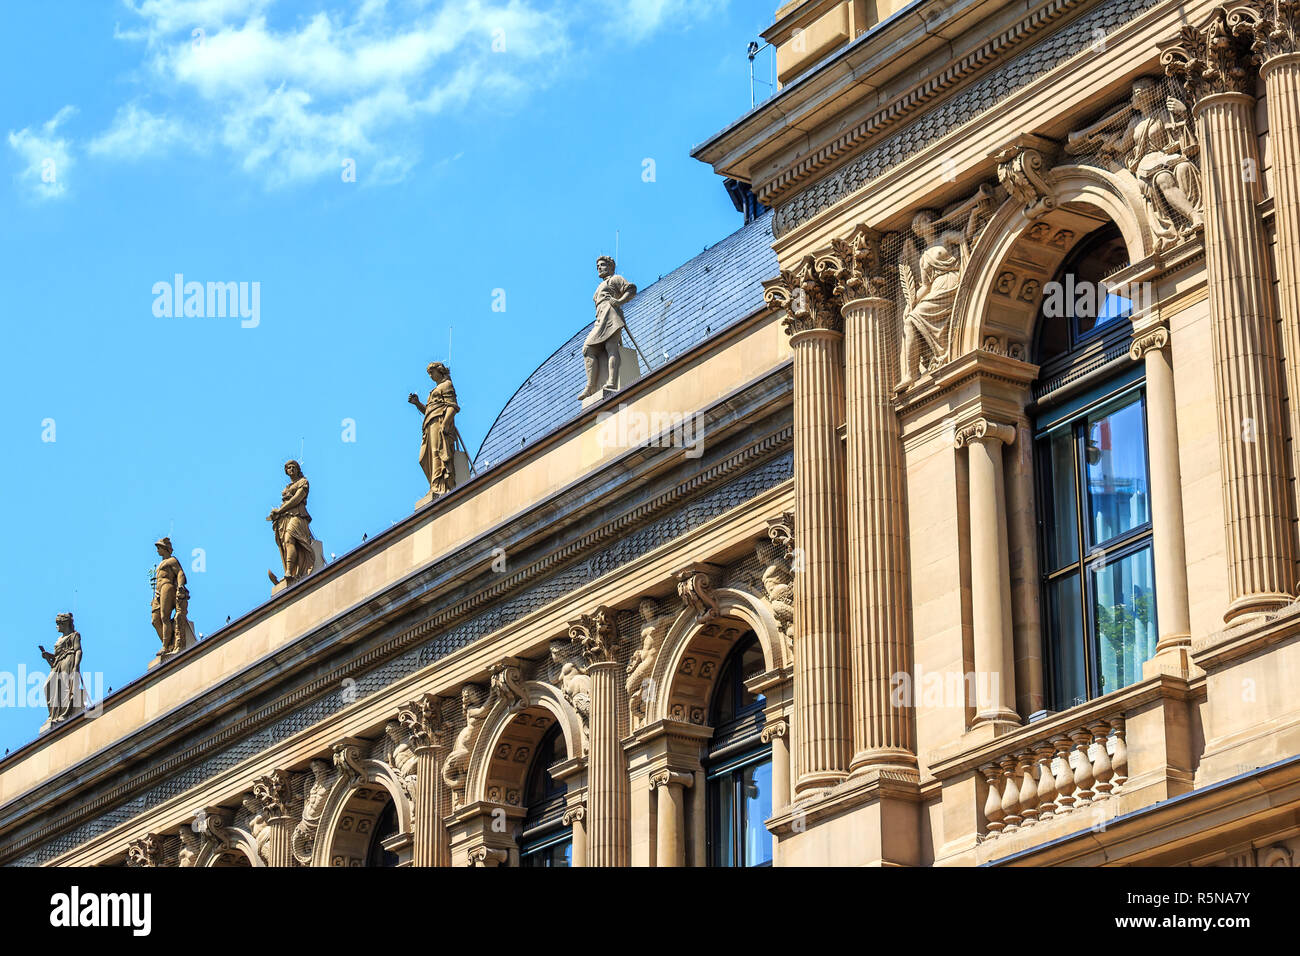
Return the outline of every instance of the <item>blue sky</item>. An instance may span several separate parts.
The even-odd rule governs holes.
[[[772,21],[776,0],[462,0],[327,2],[276,0],[70,0],[7,6],[0,48],[0,286],[6,361],[0,388],[8,542],[3,550],[0,672],[45,670],[36,645],[53,646],[55,613],[74,608],[88,672],[116,689],[142,673],[159,646],[149,622],[152,541],[169,533],[188,570],[201,547],[206,570],[190,574],[192,621],[206,635],[268,598],[267,569],[281,570],[265,514],[279,502],[283,461],[302,452],[315,534],[338,555],[408,514],[426,487],[417,460],[420,421],[406,394],[427,391],[426,363],[450,357],[462,412],[458,422],[472,453],[517,385],[590,317],[595,257],[619,244],[619,271],[643,287],[741,225],[719,179],[687,151],[750,107],[745,45]],[[154,287],[180,273],[189,281],[259,283],[259,319],[156,317]],[[0,706],[0,750],[34,738],[45,708]],[[505,312],[492,311],[495,289],[505,290]],[[344,441],[344,418],[355,422],[355,442]]]

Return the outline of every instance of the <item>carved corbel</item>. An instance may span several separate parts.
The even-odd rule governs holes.
[[[1243,22],[1239,20],[1234,26],[1229,24],[1227,11],[1219,6],[1201,28],[1186,24],[1180,29],[1176,40],[1161,45],[1161,64],[1167,75],[1182,80],[1194,103],[1212,95],[1230,93],[1251,94],[1253,78],[1248,68],[1253,54],[1243,35]]]
[[[1045,179],[1045,174],[1055,160],[1058,144],[1048,138],[1032,134],[1022,134],[994,153],[999,181],[1018,202],[1022,203],[1024,216],[1032,221],[1056,208],[1057,201],[1050,186]]]
[[[151,833],[130,842],[127,847],[127,854],[126,863],[128,867],[157,867],[161,865],[161,837]]]
[[[782,269],[778,277],[763,282],[765,303],[771,308],[786,312],[783,324],[788,335],[817,330],[843,333],[842,300],[835,293],[837,276],[826,260],[822,261],[820,270],[816,256],[808,255],[792,270]]]
[[[569,623],[569,638],[579,645],[589,665],[599,663],[605,663],[614,661],[613,650],[617,643],[617,633],[614,623],[614,612],[606,606],[601,605],[590,615],[585,614]]]
[[[340,774],[352,784],[359,782],[366,776],[362,763],[362,755],[365,742],[356,738],[346,737],[332,745],[333,765]]]
[[[695,612],[698,623],[705,623],[715,618],[718,613],[718,605],[714,590],[721,577],[723,569],[715,565],[700,562],[689,565],[676,574],[678,595]]]
[[[513,713],[530,706],[529,694],[525,688],[521,670],[523,662],[515,657],[508,657],[492,666],[490,673],[490,687],[499,699],[506,704],[508,711]]]
[[[1015,440],[1016,432],[1015,426],[997,422],[984,417],[978,417],[962,423],[955,431],[954,440],[956,447],[961,448],[973,442],[986,441],[1000,441],[1008,446]]]

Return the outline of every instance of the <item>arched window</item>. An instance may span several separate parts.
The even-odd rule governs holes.
[[[547,732],[538,745],[526,786],[526,814],[522,824],[520,844],[520,867],[566,867],[571,865],[572,841],[571,828],[564,824],[566,785],[551,776],[550,769],[567,758],[567,751],[560,724],[556,723]]]
[[[735,867],[772,865],[772,838],[764,823],[772,814],[771,747],[759,739],[764,723],[764,696],[754,695],[744,682],[765,670],[763,654],[756,636],[751,632],[738,640],[724,663],[713,692],[709,719],[714,729],[705,763],[708,811],[708,863],[712,866]]]
[[[1036,346],[1041,375],[1035,389],[1034,417],[1037,463],[1043,612],[1049,708],[1059,711],[1132,683],[1140,678],[1142,663],[1154,653],[1157,635],[1143,366],[1128,359],[1134,303],[1107,288],[1104,280],[1129,264],[1119,230],[1111,224],[1083,238],[1045,289]]]
[[[366,867],[397,867],[399,863],[398,855],[387,849],[384,843],[398,834],[397,808],[395,804],[390,798],[376,820],[370,842],[366,862]]]

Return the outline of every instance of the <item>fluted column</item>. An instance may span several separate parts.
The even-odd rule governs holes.
[[[693,784],[693,775],[664,769],[650,775],[650,788],[656,792],[657,806],[656,867],[684,867],[686,863],[685,818],[685,790]]]
[[[972,617],[978,708],[973,725],[1021,722],[1015,708],[1014,644],[1012,627],[1007,519],[1002,456],[1002,446],[1015,440],[1015,427],[978,417],[961,425],[956,432],[956,446],[969,449],[969,504]]]
[[[450,793],[440,769],[447,755],[445,727],[442,716],[443,699],[431,694],[425,694],[401,708],[398,713],[398,721],[407,729],[416,758],[416,774],[414,798],[412,864],[417,867],[449,867],[451,863],[449,836],[446,829],[445,818],[450,809]]]
[[[1130,351],[1130,359],[1145,361],[1147,401],[1148,455],[1150,474],[1154,561],[1157,601],[1157,616],[1160,634],[1155,653],[1161,654],[1190,646],[1190,623],[1181,475],[1179,460],[1175,396],[1168,330],[1162,326],[1136,331]]]
[[[586,811],[585,804],[580,803],[568,807],[564,813],[563,821],[565,825],[571,827],[572,850],[571,855],[571,866],[575,868],[588,866],[587,832],[586,827]]]
[[[825,278],[819,276],[812,257],[807,257],[796,273],[784,272],[781,279],[765,283],[767,302],[787,309],[786,327],[794,354],[794,456],[796,517],[799,524],[799,555],[795,576],[794,730],[795,790],[799,792],[831,786],[846,777],[852,750],[848,649],[844,582],[847,569],[844,454],[837,431],[844,414],[843,326],[837,298],[832,295]]]
[[[1205,197],[1205,239],[1227,544],[1230,602],[1224,622],[1287,605],[1296,587],[1288,469],[1281,412],[1281,366],[1263,227],[1257,210],[1259,169],[1251,74],[1245,42],[1234,37],[1221,7],[1203,28],[1188,28],[1161,56],[1168,73],[1183,78],[1191,95],[1200,143]]]
[[[902,447],[898,419],[892,404],[896,358],[887,327],[893,304],[881,295],[871,295],[844,303],[846,363],[846,422],[849,619],[855,752],[849,769],[853,772],[890,767],[915,771],[912,701],[896,704],[892,692],[894,674],[912,674],[906,556],[906,528]],[[884,292],[882,280],[871,289]]]
[[[265,859],[268,867],[292,867],[295,863],[292,851],[292,834],[295,823],[292,812],[295,801],[294,790],[290,774],[283,770],[276,770],[253,780],[253,799],[266,821],[268,835],[265,850]]]
[[[621,669],[613,657],[613,646],[617,637],[612,610],[602,606],[592,614],[570,623],[570,638],[580,644],[589,663],[586,672],[591,682],[587,823],[587,863],[591,866],[629,866],[630,836],[630,803],[625,759],[619,736],[618,703]]]

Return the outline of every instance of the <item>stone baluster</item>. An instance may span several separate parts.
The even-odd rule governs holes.
[[[996,838],[1004,828],[1002,817],[1002,799],[1000,790],[1001,770],[994,762],[980,766],[979,771],[983,776],[987,787],[987,795],[984,807],[984,814],[986,822],[986,834],[989,839]]]
[[[1276,610],[1290,603],[1295,591],[1295,565],[1291,523],[1292,507],[1282,407],[1281,358],[1263,225],[1258,212],[1259,185],[1254,86],[1247,45],[1234,35],[1221,6],[1203,27],[1184,26],[1178,39],[1164,48],[1161,61],[1170,75],[1182,78],[1194,102],[1192,112],[1197,124],[1204,188],[1206,263],[1226,530],[1229,605],[1223,617],[1228,624],[1244,616]]]
[[[1056,795],[1056,815],[1062,815],[1072,812],[1075,802],[1075,783],[1073,770],[1070,763],[1071,743],[1068,736],[1059,735],[1052,738],[1051,744],[1055,749],[1055,755],[1058,762],[1055,779]]]
[[[1019,829],[1022,819],[1019,809],[1019,783],[1016,775],[1017,761],[1015,757],[1009,755],[1000,759],[999,764],[1001,768],[1003,777],[1001,810],[1004,827],[1003,832],[1011,832]]]
[[[808,255],[794,271],[782,270],[780,278],[763,283],[767,303],[786,312],[785,326],[794,354],[794,437],[795,511],[799,523],[803,570],[795,574],[794,734],[795,794],[832,786],[847,775],[853,746],[850,701],[850,656],[848,644],[846,592],[842,582],[847,564],[844,446],[837,432],[845,413],[843,318],[832,278],[818,272],[814,258]]]
[[[1038,783],[1034,776],[1035,762],[1034,750],[1024,750],[1018,756],[1018,764],[1017,771],[1021,776],[1021,784],[1019,794],[1019,804],[1021,808],[1022,827],[1029,827],[1038,822],[1039,813],[1038,788]]]
[[[1089,724],[1087,729],[1091,732],[1094,744],[1092,770],[1095,783],[1095,800],[1105,800],[1110,796],[1113,788],[1113,768],[1108,751],[1108,739],[1110,735],[1110,722],[1102,719]]]
[[[1092,760],[1090,754],[1092,734],[1084,728],[1069,732],[1069,737],[1074,743],[1076,757],[1074,764],[1075,809],[1079,809],[1092,802],[1094,793],[1093,784]]]
[[[1111,756],[1112,778],[1112,792],[1118,792],[1127,780],[1128,758],[1125,736],[1125,722],[1123,716],[1118,716],[1109,719],[1114,749]]]
[[[1037,763],[1038,785],[1036,796],[1038,807],[1038,821],[1045,822],[1054,818],[1056,811],[1056,786],[1053,768],[1053,759],[1057,750],[1049,743],[1038,744],[1034,751]]]
[[[417,867],[449,867],[451,863],[449,838],[444,820],[450,809],[450,791],[440,770],[447,755],[447,735],[442,715],[443,699],[431,694],[425,694],[399,709],[397,720],[408,732],[416,758],[416,776],[414,798],[412,864]]]

